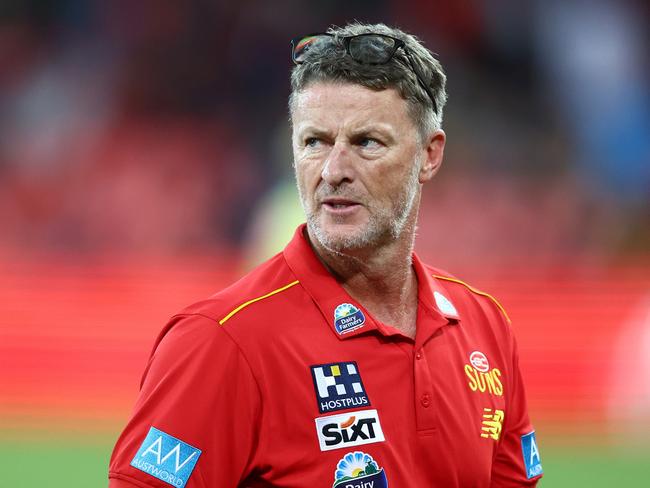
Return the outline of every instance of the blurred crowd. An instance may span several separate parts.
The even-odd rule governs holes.
[[[3,0],[0,10],[0,249],[24,252],[174,254],[244,249],[261,233],[256,222],[289,220],[300,213],[277,203],[277,192],[293,192],[287,107],[290,38],[356,20],[394,24],[421,37],[447,68],[449,97],[444,124],[448,139],[445,163],[437,181],[425,189],[418,246],[453,259],[522,257],[555,260],[578,255],[609,259],[646,253],[650,247],[650,8],[646,2],[627,0],[437,1],[417,0],[310,1],[140,0]],[[266,239],[280,228],[267,225]]]

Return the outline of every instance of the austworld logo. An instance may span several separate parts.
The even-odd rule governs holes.
[[[521,437],[522,451],[524,463],[526,470],[528,480],[529,479],[539,476],[544,473],[543,472],[540,455],[535,436],[535,432],[533,431]]]
[[[335,473],[335,480],[332,488],[388,488],[388,483],[387,478],[384,471],[370,455],[360,451],[356,451],[347,454],[338,462]]]
[[[334,312],[335,326],[337,333],[341,335],[351,332],[360,328],[365,324],[365,317],[362,311],[353,304],[344,303],[337,306]]]
[[[201,454],[200,450],[186,443],[155,428],[151,427],[143,443],[130,464],[134,467],[177,488],[184,488]]]

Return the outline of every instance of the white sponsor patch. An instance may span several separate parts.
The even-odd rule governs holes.
[[[456,309],[449,299],[448,299],[443,295],[435,290],[434,296],[438,309],[444,314],[456,317],[459,317],[458,313]]]
[[[356,411],[324,417],[316,418],[315,420],[318,438],[321,451],[326,451],[341,448],[361,445],[385,441],[377,410],[368,410]]]

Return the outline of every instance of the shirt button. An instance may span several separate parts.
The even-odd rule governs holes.
[[[419,350],[415,355],[415,359],[417,360],[421,360],[422,358],[422,354]]]
[[[430,405],[430,398],[428,394],[424,394],[421,398],[421,405],[426,408],[428,408]]]

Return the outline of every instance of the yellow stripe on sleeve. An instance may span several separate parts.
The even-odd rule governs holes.
[[[224,318],[219,321],[219,324],[222,325],[227,321],[233,316],[246,307],[256,302],[270,297],[281,292],[286,290],[291,287],[299,283],[299,279],[282,287],[272,291],[264,295],[250,300],[240,305],[230,312]]]
[[[454,278],[438,275],[431,275],[435,278],[452,282],[460,284],[464,286],[474,293],[488,298],[497,306],[504,316],[509,324],[511,324],[511,320],[505,310],[496,298],[486,293],[481,291],[462,281]]]

